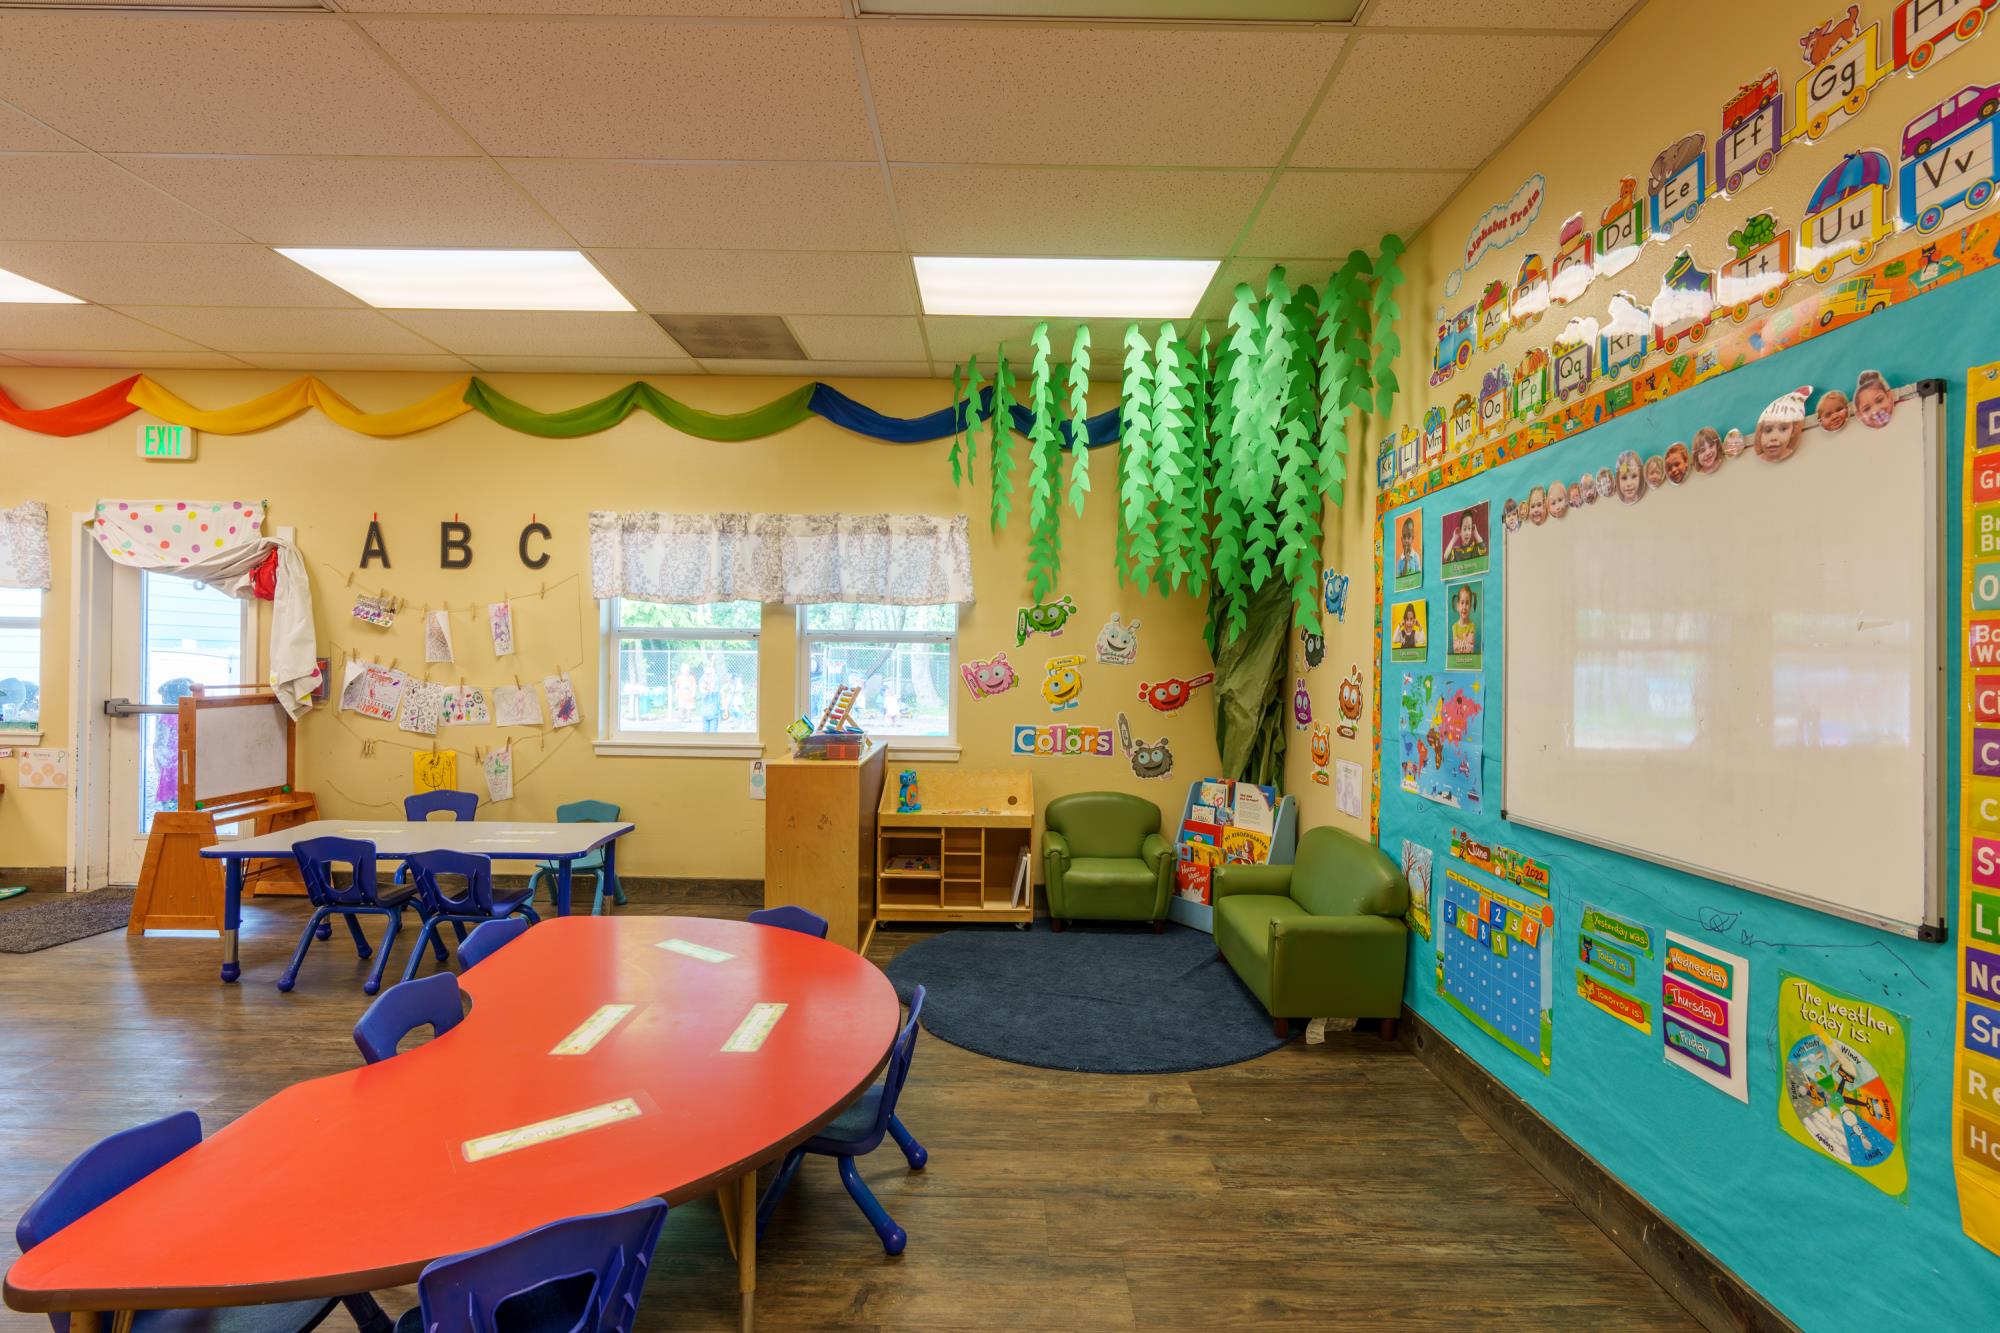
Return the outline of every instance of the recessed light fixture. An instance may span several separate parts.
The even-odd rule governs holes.
[[[1186,318],[1191,315],[1218,267],[1219,260],[1111,259],[917,256],[914,260],[925,314],[1056,317]]]
[[[0,269],[0,303],[26,303],[83,304],[80,298],[67,294],[4,269]]]
[[[634,308],[579,251],[541,250],[279,248],[278,252],[375,307],[387,309],[451,309],[533,311],[630,311]]]

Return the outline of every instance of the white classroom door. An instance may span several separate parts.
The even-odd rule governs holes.
[[[117,566],[113,577],[110,696],[153,707],[171,704],[196,684],[212,686],[242,683],[255,666],[252,644],[254,606],[192,579]],[[108,784],[111,883],[136,884],[153,814],[176,808],[178,768],[177,721],[171,713],[145,713],[111,718],[111,780]]]

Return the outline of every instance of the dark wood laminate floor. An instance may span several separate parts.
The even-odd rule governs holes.
[[[758,1321],[760,1329],[1203,1329],[1216,1327],[1666,1329],[1697,1327],[1673,1301],[1408,1053],[1369,1034],[1337,1036],[1317,1048],[1299,1041],[1249,1064],[1193,1074],[1118,1078],[1028,1069],[975,1055],[921,1036],[901,1115],[932,1154],[929,1170],[913,1174],[890,1148],[864,1162],[864,1176],[912,1237],[905,1255],[887,1259],[828,1162],[810,1160],[760,1247]],[[0,1224],[9,1243],[20,1210],[72,1155],[109,1132],[183,1107],[197,1109],[210,1133],[289,1083],[354,1065],[350,1028],[365,1006],[359,964],[341,936],[316,948],[291,996],[273,989],[303,919],[303,903],[264,901],[246,913],[241,986],[218,986],[214,939],[102,936],[29,956],[0,955]],[[674,1209],[647,1294],[641,1328],[735,1328],[734,1270],[712,1201]],[[627,910],[741,916],[746,907],[637,901]],[[918,934],[882,933],[869,955],[884,963]],[[0,1328],[47,1328],[43,1319],[0,1310]],[[421,1205],[358,1177],[356,1188],[381,1188],[384,1209]],[[392,1315],[415,1303],[412,1289],[382,1294]],[[352,1327],[342,1312],[324,1327]]]

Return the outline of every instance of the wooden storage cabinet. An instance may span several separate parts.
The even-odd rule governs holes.
[[[763,897],[765,906],[798,905],[829,920],[829,939],[858,952],[865,949],[876,922],[876,811],[883,796],[885,747],[880,740],[869,740],[856,760],[802,760],[790,757],[766,762],[766,856]]]
[[[1022,773],[923,771],[919,783],[919,812],[898,813],[899,782],[885,782],[877,818],[876,915],[882,921],[1027,922],[1033,918],[1032,859],[1024,901],[1016,908],[1013,899],[1021,855],[1032,850],[1034,807],[1031,779]]]

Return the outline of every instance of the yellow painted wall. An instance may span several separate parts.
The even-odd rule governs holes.
[[[1481,375],[1498,362],[1514,367],[1531,347],[1547,347],[1574,316],[1606,321],[1609,298],[1621,289],[1649,307],[1671,260],[1685,245],[1703,270],[1715,272],[1734,255],[1726,239],[1748,216],[1771,210],[1780,228],[1798,229],[1815,186],[1848,152],[1873,147],[1896,165],[1905,123],[1967,84],[2000,82],[2000,36],[1988,31],[1917,76],[1895,74],[1875,86],[1865,108],[1814,143],[1794,142],[1778,155],[1772,171],[1726,200],[1712,193],[1695,220],[1668,240],[1646,244],[1636,262],[1614,276],[1599,278],[1572,304],[1551,307],[1532,328],[1512,333],[1498,349],[1473,354],[1470,364],[1436,389],[1429,386],[1436,323],[1476,301],[1485,283],[1497,278],[1512,286],[1527,253],[1552,262],[1563,222],[1577,212],[1594,231],[1624,176],[1634,177],[1642,196],[1656,154],[1692,131],[1706,135],[1711,168],[1722,109],[1741,86],[1775,67],[1789,107],[1795,82],[1808,71],[1797,39],[1818,25],[1845,13],[1845,3],[1793,0],[1746,4],[1723,0],[1650,0],[1640,5],[1558,93],[1470,181],[1410,243],[1404,262],[1402,356],[1395,366],[1403,389],[1390,418],[1357,424],[1367,443],[1352,457],[1355,497],[1343,513],[1326,515],[1325,560],[1355,575],[1347,623],[1330,627],[1326,662],[1308,678],[1316,717],[1331,717],[1339,682],[1350,663],[1359,663],[1374,693],[1372,627],[1375,457],[1383,432],[1417,425],[1433,404],[1447,412],[1461,392],[1477,396]],[[1524,237],[1483,257],[1449,299],[1444,287],[1478,218],[1538,172],[1546,177],[1546,201]],[[1302,827],[1330,821],[1366,835],[1366,823],[1340,820],[1330,790],[1312,785],[1304,745],[1288,755],[1287,784],[1299,794]],[[1893,3],[1872,0],[1860,6],[1862,27],[1881,19],[1885,62]],[[1334,740],[1334,755],[1368,759],[1366,719],[1358,741]],[[1784,301],[1826,290],[1808,280],[1793,285]],[[1904,231],[1885,244],[1912,248],[1917,234]],[[1317,282],[1325,274],[1300,272],[1292,278]]]
[[[1026,500],[998,539],[988,533],[984,457],[979,488],[953,489],[943,443],[882,445],[815,420],[767,440],[719,444],[688,438],[641,414],[598,436],[561,442],[512,433],[473,413],[419,436],[371,441],[310,413],[257,436],[203,436],[194,464],[145,463],[136,456],[137,415],[92,436],[56,440],[0,425],[0,506],[38,498],[50,506],[54,585],[45,603],[42,716],[48,745],[68,745],[74,700],[67,698],[72,515],[107,497],[268,498],[268,529],[292,524],[310,568],[322,655],[357,651],[422,672],[421,608],[452,605],[459,663],[432,668],[432,680],[498,684],[564,667],[578,686],[585,723],[535,742],[527,729],[449,728],[439,742],[462,751],[460,786],[483,791],[470,750],[512,736],[517,749],[517,798],[482,816],[547,820],[562,801],[592,796],[617,802],[640,827],[620,861],[633,874],[758,878],[763,870],[763,804],[748,797],[748,760],[603,756],[591,749],[599,718],[597,608],[588,598],[588,513],[594,509],[685,511],[971,513],[976,602],[961,616],[960,660],[1004,650],[1024,673],[1022,686],[993,700],[971,700],[957,683],[962,767],[1030,770],[1039,802],[1071,790],[1129,789],[1178,809],[1181,781],[1212,772],[1217,762],[1209,707],[1199,703],[1167,719],[1138,704],[1138,682],[1208,670],[1200,601],[1139,596],[1118,587],[1112,562],[1114,458],[1104,450],[1093,456],[1097,489],[1082,520],[1065,511],[1063,590],[1081,611],[1063,637],[1014,646],[1015,610],[1024,602]],[[331,816],[393,818],[410,787],[410,735],[389,724],[318,708],[301,723],[301,779]],[[1065,720],[1110,726],[1122,707],[1140,738],[1168,737],[1177,762],[1172,783],[1135,780],[1124,757],[1022,760],[1010,755],[1011,722]],[[64,793],[20,790],[9,761],[0,761],[0,866],[43,867],[64,862]],[[1052,652],[1090,652],[1098,630],[1114,610],[1143,622],[1135,666],[1090,665],[1080,707],[1055,716],[1035,688]],[[760,653],[759,721],[768,756],[784,753],[783,727],[798,714],[795,623],[790,608],[766,607]],[[656,381],[666,391],[703,409],[739,412],[793,388],[796,381],[721,377]],[[178,371],[155,377],[198,407],[233,404],[292,378],[280,374]],[[28,407],[67,401],[119,377],[114,371],[7,370],[0,387]],[[619,377],[494,376],[505,394],[543,410],[573,406],[619,387]],[[893,416],[934,411],[951,401],[948,384],[870,379],[842,383],[842,389]],[[438,388],[438,376],[349,373],[324,378],[366,410],[399,406]],[[516,597],[521,651],[501,665],[465,607]],[[376,631],[349,618],[354,588],[388,588],[412,604],[392,631]],[[473,528],[474,563],[464,571],[439,570],[438,524],[456,515]],[[548,567],[532,574],[520,565],[515,541],[532,513],[553,530]],[[379,513],[393,569],[371,568],[350,587],[371,513]],[[1115,386],[1103,385],[1093,411],[1113,405]]]

